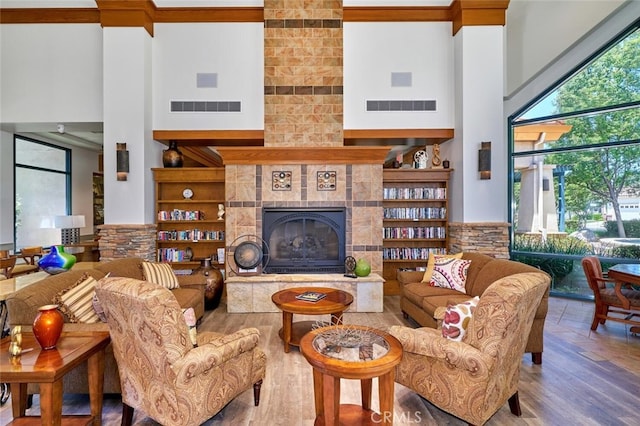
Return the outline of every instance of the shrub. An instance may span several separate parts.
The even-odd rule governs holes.
[[[636,219],[633,220],[623,221],[623,224],[627,238],[640,238],[640,220]],[[605,226],[607,230],[606,236],[615,238],[619,236],[618,234],[617,221],[606,221]]]

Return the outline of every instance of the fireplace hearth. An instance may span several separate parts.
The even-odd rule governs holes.
[[[265,273],[287,274],[296,273],[344,273],[346,226],[346,208],[263,208],[263,239],[268,246],[269,252],[269,262],[264,269]]]

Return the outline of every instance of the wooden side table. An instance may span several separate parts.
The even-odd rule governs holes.
[[[283,326],[279,333],[284,342],[284,350],[287,354],[290,350],[290,345],[299,346],[301,338],[312,329],[314,321],[305,321],[293,323],[293,314],[317,315],[330,314],[332,323],[337,324],[341,322],[343,312],[353,303],[353,296],[347,292],[333,288],[319,287],[298,287],[279,291],[272,295],[272,301],[283,313]],[[327,296],[316,302],[303,301],[296,298],[299,295],[309,291],[323,293]]]
[[[40,387],[41,425],[60,425],[63,418],[68,418],[62,416],[63,376],[76,367],[86,361],[88,364],[91,416],[72,416],[75,424],[92,422],[97,426],[101,425],[103,390],[104,356],[106,347],[110,341],[109,332],[63,332],[55,349],[42,350],[32,333],[23,333],[23,354],[19,357],[13,358],[9,355],[8,348],[10,341],[9,337],[2,339],[0,346],[0,373],[4,382],[10,383],[12,398],[12,409],[14,420],[11,424],[30,424],[34,417],[25,417],[27,402],[27,383],[38,383]]]
[[[300,349],[303,355],[313,367],[314,393],[316,416],[315,425],[336,426],[343,424],[374,425],[393,425],[395,367],[402,359],[402,345],[396,338],[385,332],[368,327],[353,325],[337,325],[315,329],[304,336],[300,343]],[[361,380],[361,390],[362,406],[350,404],[340,404],[340,378]],[[372,380],[378,376],[380,414],[371,410]]]

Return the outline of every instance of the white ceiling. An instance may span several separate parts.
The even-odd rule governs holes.
[[[61,143],[94,151],[101,152],[103,147],[103,123],[2,123],[1,130],[27,137],[42,140]]]

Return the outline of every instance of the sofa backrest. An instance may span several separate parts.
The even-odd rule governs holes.
[[[139,280],[144,280],[144,278],[141,266],[143,259],[135,257],[128,258],[123,258],[101,263],[95,268],[107,274],[110,273],[110,277],[127,277]]]
[[[469,252],[464,252],[462,258],[468,260],[472,260],[468,270],[466,292],[472,296],[480,296],[494,282],[504,277],[520,273],[533,272],[541,272],[541,270],[529,265],[520,262],[503,259],[497,259],[485,254]]]

